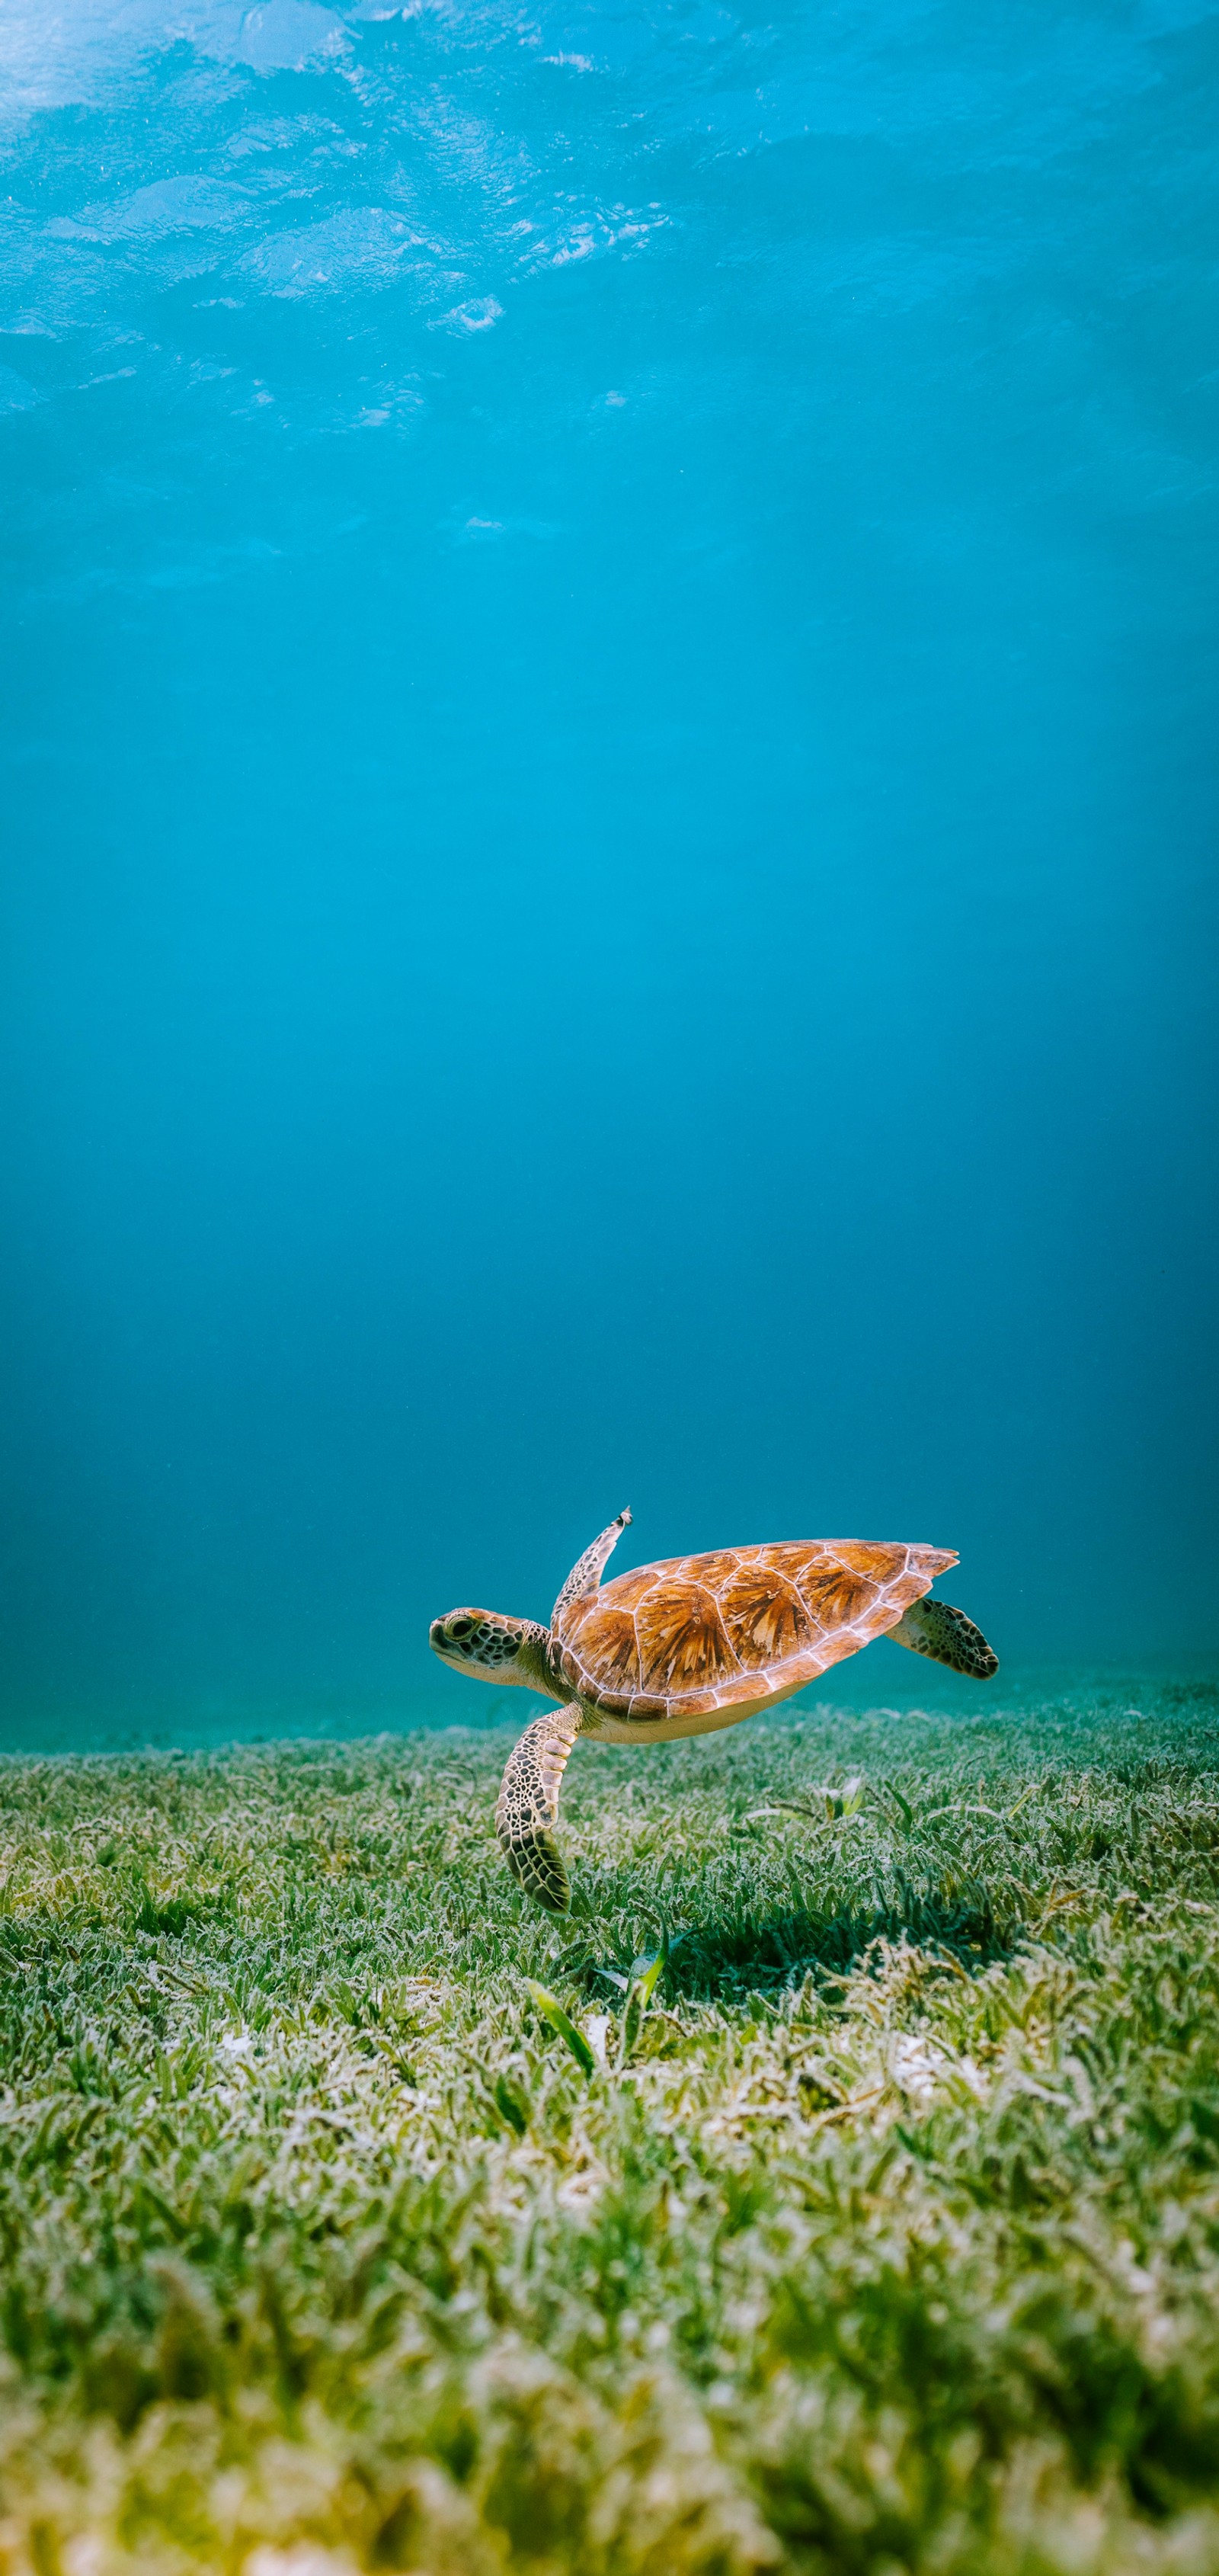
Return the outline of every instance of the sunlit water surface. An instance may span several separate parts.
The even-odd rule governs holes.
[[[733,1540],[843,1532],[957,1545],[960,1597],[1016,1670],[1052,1660],[1195,1662],[1215,1647],[1214,1366],[1215,85],[1219,10],[1201,0],[854,6],[258,6],[11,2],[3,24],[0,450],[12,560],[3,680],[3,1268],[5,1740],[137,1741],[490,1715],[427,1655],[428,1618],[464,1598],[543,1616],[573,1556],[624,1500],[636,1508],[626,1561]],[[863,1682],[880,1699],[907,1687],[887,1646]]]

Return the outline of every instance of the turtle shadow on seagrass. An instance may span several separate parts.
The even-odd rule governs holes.
[[[966,1976],[978,1976],[997,1961],[1009,1961],[1025,1932],[1021,1920],[1003,1920],[983,1880],[967,1883],[951,1898],[929,1880],[917,1881],[895,1872],[887,1881],[877,1880],[874,1902],[817,1910],[816,1905],[700,1920],[681,1934],[667,1953],[671,1992],[698,2001],[782,1994],[812,1974],[824,1994],[844,1979],[881,1940],[896,1947],[903,1941],[952,1960]]]
[[[925,1597],[937,1575],[957,1562],[956,1553],[927,1546],[833,1540],[742,1546],[650,1564],[601,1585],[601,1572],[632,1515],[624,1509],[581,1556],[558,1595],[550,1625],[463,1607],[432,1623],[429,1643],[443,1662],[488,1683],[521,1685],[558,1703],[529,1725],[509,1759],[496,1808],[496,1830],[512,1871],[526,1891],[551,1911],[567,1911],[571,1887],[554,1836],[563,1773],[577,1736],[625,1744],[653,1742],[722,1729],[788,1698],[825,1670],[883,1635],[976,1680],[993,1676],[999,1660],[965,1613]]]

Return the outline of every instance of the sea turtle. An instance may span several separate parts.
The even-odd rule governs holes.
[[[432,1622],[430,1645],[445,1664],[487,1682],[524,1686],[559,1703],[529,1725],[509,1759],[496,1808],[496,1831],[514,1876],[543,1906],[562,1913],[571,1901],[568,1876],[553,1835],[563,1772],[577,1736],[636,1745],[722,1729],[790,1697],[822,1672],[882,1635],[978,1680],[993,1676],[999,1661],[974,1623],[944,1602],[922,1599],[937,1576],[957,1561],[956,1552],[926,1546],[834,1540],[740,1546],[649,1564],[600,1586],[601,1573],[632,1514],[625,1508],[583,1553],[559,1593],[549,1625],[466,1607]]]

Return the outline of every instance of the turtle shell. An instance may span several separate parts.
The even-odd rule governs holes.
[[[915,1545],[832,1540],[749,1545],[659,1562],[618,1576],[592,1595],[569,1602],[555,1626],[564,1676],[580,1697],[620,1722],[654,1726],[678,1720],[716,1724],[719,1710],[742,1717],[786,1697],[890,1629],[956,1558],[956,1552]]]

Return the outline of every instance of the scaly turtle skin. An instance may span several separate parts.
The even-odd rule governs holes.
[[[924,1600],[935,1577],[957,1561],[956,1553],[926,1546],[833,1540],[743,1546],[651,1564],[600,1586],[601,1572],[632,1514],[625,1509],[585,1551],[558,1595],[550,1627],[475,1609],[459,1609],[432,1623],[429,1642],[442,1661],[481,1680],[530,1688],[558,1703],[529,1726],[509,1759],[496,1810],[496,1828],[511,1869],[525,1888],[550,1910],[565,1911],[571,1899],[567,1873],[553,1836],[563,1771],[577,1735],[621,1743],[665,1740],[724,1728],[791,1696],[822,1672],[882,1635],[976,1679],[991,1678],[999,1662],[973,1622],[944,1602]]]

